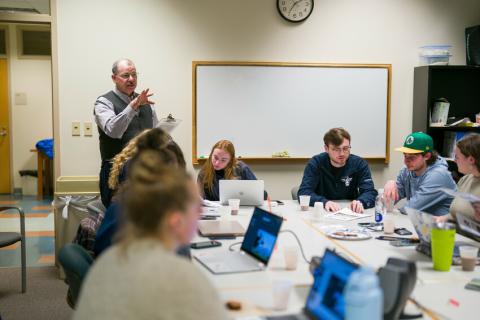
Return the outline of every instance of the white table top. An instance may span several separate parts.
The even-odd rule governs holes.
[[[289,200],[283,205],[271,208],[273,212],[286,218],[281,228],[291,230],[298,236],[308,260],[313,256],[322,256],[326,247],[339,250],[358,263],[370,266],[376,269],[384,265],[389,257],[396,257],[417,262],[417,283],[412,295],[419,303],[448,319],[478,319],[476,302],[480,302],[480,292],[464,289],[465,284],[475,277],[480,277],[480,266],[473,272],[463,272],[460,266],[452,266],[450,272],[441,272],[433,270],[430,258],[416,251],[414,247],[392,247],[389,242],[373,239],[379,235],[383,235],[383,232],[372,232],[372,239],[357,241],[334,240],[325,235],[326,226],[338,225],[354,227],[359,222],[373,222],[374,218],[370,217],[349,221],[342,221],[325,218],[318,222],[312,219],[313,207],[307,212],[301,212],[297,202]],[[234,300],[242,302],[242,310],[230,313],[232,317],[238,318],[279,313],[272,309],[271,283],[276,279],[288,279],[294,282],[295,287],[289,301],[288,309],[280,313],[298,312],[303,308],[308,291],[313,279],[308,269],[308,265],[302,258],[297,243],[290,233],[281,233],[266,271],[223,275],[214,275],[195,261],[196,265],[204,272],[218,290],[223,301]],[[299,252],[297,269],[292,271],[285,270],[283,251],[284,246],[296,246]],[[239,221],[246,229],[253,211],[253,207],[241,207],[239,214],[235,217],[224,213],[220,219]],[[394,213],[395,227],[405,227],[415,234],[414,229],[408,217],[399,213]],[[204,250],[227,250],[231,243],[243,241],[242,236],[234,240],[221,240],[223,246]],[[457,234],[457,241],[462,241],[474,245],[480,244]],[[408,304],[407,309],[417,314],[419,310]],[[206,238],[198,237],[193,241],[204,241]],[[193,250],[193,256],[197,251]]]

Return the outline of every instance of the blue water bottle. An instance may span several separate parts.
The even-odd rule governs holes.
[[[385,212],[385,205],[383,197],[383,189],[380,189],[376,198],[375,207],[375,221],[376,223],[380,223],[383,219],[383,216]]]
[[[369,268],[362,267],[352,273],[344,290],[345,306],[345,320],[379,320],[383,319],[383,292],[380,286],[377,274]]]

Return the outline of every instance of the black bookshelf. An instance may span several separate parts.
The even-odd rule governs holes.
[[[435,149],[441,154],[444,154],[443,146],[444,142],[445,132],[476,132],[480,133],[480,127],[429,127],[429,117],[435,101],[440,98],[445,98],[450,102],[449,113],[449,117],[469,117],[471,121],[475,121],[475,114],[480,112],[480,67],[474,66],[423,66],[415,68],[414,73],[413,113],[412,122],[412,127],[413,131],[422,131],[431,135],[434,140]]]

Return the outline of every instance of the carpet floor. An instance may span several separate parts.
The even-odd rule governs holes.
[[[20,268],[0,268],[0,315],[2,320],[33,319],[31,320],[54,319],[70,319],[74,311],[68,305],[66,301],[67,285],[58,276],[58,271],[56,267],[33,267],[27,269],[27,291],[23,295],[21,292],[21,272]]]

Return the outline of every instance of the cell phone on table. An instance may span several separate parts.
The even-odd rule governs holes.
[[[404,236],[405,235],[412,235],[412,231],[411,233],[408,229],[404,228],[396,228],[394,231],[396,234]]]
[[[221,242],[215,240],[211,240],[209,241],[205,241],[193,243],[189,244],[192,249],[203,249],[213,247],[221,246]]]
[[[377,237],[376,238],[376,239],[381,240],[391,241],[402,240],[408,240],[417,241],[412,239],[406,238],[404,238],[392,236],[379,236]]]
[[[413,241],[411,240],[413,239],[404,239],[400,240],[390,241],[389,244],[396,247],[403,247],[410,246],[414,246],[419,242]]]

